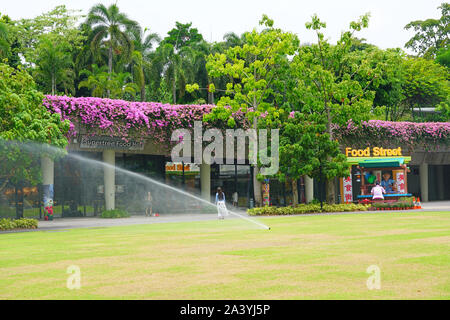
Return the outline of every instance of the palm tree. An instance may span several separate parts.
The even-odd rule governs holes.
[[[80,71],[79,75],[87,78],[79,83],[79,89],[83,88],[87,88],[91,91],[91,95],[95,97],[104,97],[104,93],[107,91],[110,86],[109,83],[113,80],[108,79],[109,77],[106,66],[99,67],[98,65],[94,64],[90,66],[92,67],[92,71],[86,69],[81,71]]]
[[[132,35],[140,33],[140,27],[137,22],[128,18],[126,14],[120,12],[116,4],[112,4],[107,8],[102,4],[98,4],[90,9],[86,23],[91,26],[93,35],[91,43],[91,49],[97,51],[103,46],[107,47],[108,51],[108,70],[110,81],[113,70],[113,62],[114,54],[120,53],[123,58],[130,58],[134,48],[132,37]],[[110,97],[110,90],[108,90],[108,97]]]
[[[132,76],[130,73],[126,72],[125,73],[121,73],[115,74],[113,80],[111,84],[113,86],[109,89],[111,89],[113,96],[113,98],[124,99],[125,99],[127,95],[131,95],[134,98],[139,89],[137,85],[135,83],[131,82],[132,80]]]
[[[73,93],[74,89],[73,80],[74,77],[72,56],[67,54],[68,46],[64,41],[57,42],[49,36],[42,36],[42,37],[37,48],[38,55],[36,61],[36,75],[41,78],[44,83],[49,87],[52,95],[56,95],[57,86],[58,84],[64,87],[66,94],[69,91]]]
[[[140,32],[134,35],[134,46],[135,50],[132,54],[131,61],[131,67],[134,81],[139,88],[141,101],[145,101],[145,88],[146,82],[145,75],[145,71],[151,67],[152,60],[154,55],[152,53],[153,43],[159,43],[161,40],[158,34],[154,33],[150,33],[146,34],[147,29],[145,29],[144,32]]]
[[[177,102],[177,84],[180,91],[180,97],[184,95],[185,88],[186,84],[193,80],[194,76],[194,67],[195,51],[190,47],[183,47],[178,50],[171,44],[167,43],[158,47],[157,56],[157,62],[163,62],[163,75],[167,82],[171,84],[172,92],[172,101],[175,105]]]

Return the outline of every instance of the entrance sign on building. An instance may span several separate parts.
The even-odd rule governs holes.
[[[83,136],[81,140],[80,147],[82,149],[92,149],[109,150],[132,151],[143,151],[146,143],[139,141],[125,141],[118,137],[96,136]]]
[[[374,147],[372,148],[368,147],[364,149],[354,149],[350,147],[346,147],[348,148],[345,148],[345,153],[347,157],[385,157],[398,156],[402,156],[402,148],[400,147],[393,149],[387,149],[380,147]]]
[[[181,163],[176,163],[170,162],[166,164],[166,173],[179,173],[183,172],[183,164]],[[199,173],[200,171],[200,167],[196,164],[189,163],[185,163],[184,166],[184,172],[187,173],[194,173],[192,172]]]

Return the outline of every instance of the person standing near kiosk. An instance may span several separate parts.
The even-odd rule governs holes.
[[[388,172],[386,172],[383,174],[383,178],[381,182],[381,187],[383,187],[387,194],[396,192],[395,191],[394,189],[396,184],[394,180],[390,178],[391,176],[392,175]]]

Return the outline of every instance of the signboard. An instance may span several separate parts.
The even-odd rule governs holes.
[[[397,192],[401,194],[402,194],[406,193],[405,178],[404,171],[402,170],[397,170],[393,171],[395,177],[394,179],[396,180]]]
[[[174,163],[170,162],[166,164],[166,173],[175,173],[175,172],[179,173],[183,172],[183,164],[181,163]],[[184,172],[187,173],[191,173],[193,172],[198,173],[200,172],[200,168],[197,164],[193,164],[189,163],[184,165]]]
[[[84,136],[81,138],[80,149],[99,149],[103,150],[107,149],[111,150],[130,151],[143,151],[145,146],[145,142],[131,141],[125,141],[119,137],[95,136]]]
[[[264,184],[262,184],[263,196],[262,194],[263,200],[263,206],[270,206],[270,185],[268,179],[267,181],[266,179]]]
[[[352,203],[353,201],[353,197],[352,180],[352,176],[350,175],[349,177],[343,178],[343,203]]]
[[[380,147],[374,147],[372,148],[368,147],[365,149],[354,149],[350,147],[346,147],[348,148],[345,148],[345,153],[347,157],[384,157],[399,156],[403,156],[402,152],[402,148],[400,147],[393,149],[387,149]]]

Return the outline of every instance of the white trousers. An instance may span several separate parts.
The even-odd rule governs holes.
[[[219,218],[228,216],[228,211],[226,207],[225,201],[218,201],[217,206],[218,210],[218,214]]]

